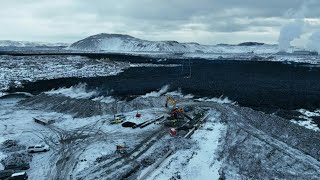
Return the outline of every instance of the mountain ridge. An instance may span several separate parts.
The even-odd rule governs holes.
[[[120,52],[118,51],[133,52],[138,52],[142,51],[147,52],[172,52],[195,53],[219,53],[224,51],[217,45],[204,45],[194,42],[185,42],[183,43],[176,41],[169,40],[165,41],[153,41],[140,39],[126,34],[115,34],[102,33],[93,35],[78,41],[70,45],[69,49],[73,50],[90,51],[113,51]],[[240,44],[236,46],[252,46],[253,48],[257,46],[272,46],[263,43],[253,42],[245,42]],[[249,50],[241,50],[244,52],[249,52],[253,50],[251,49]]]

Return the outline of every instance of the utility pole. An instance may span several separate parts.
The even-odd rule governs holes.
[[[191,69],[191,63],[189,58],[189,77],[190,79],[192,74],[190,73],[192,72]]]

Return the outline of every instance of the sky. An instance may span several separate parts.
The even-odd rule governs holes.
[[[100,33],[113,33],[128,34],[142,39],[153,40],[175,40],[181,42],[196,42],[204,44],[213,44],[224,43],[235,44],[246,41],[255,41],[276,44],[282,27],[298,18],[302,19],[306,24],[303,28],[303,35],[298,39],[294,40],[293,45],[305,44],[312,33],[320,29],[320,1],[294,0],[9,0],[0,0],[0,40],[16,40],[50,42],[64,42],[71,43],[92,35]]]

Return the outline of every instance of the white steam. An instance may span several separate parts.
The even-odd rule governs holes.
[[[315,32],[310,36],[309,41],[307,45],[308,49],[315,51],[318,51],[316,52],[320,53],[320,31],[317,31]]]
[[[292,41],[299,38],[303,34],[304,22],[302,19],[297,19],[292,22],[286,25],[281,29],[280,34],[278,41],[279,49],[281,51],[286,51],[290,48],[291,44]]]
[[[304,1],[300,8],[296,11],[292,9],[286,12],[286,16],[294,20],[283,26],[280,32],[280,34],[278,40],[279,50],[282,51],[286,51],[290,48],[291,44],[291,42],[295,40],[295,39],[299,39],[305,32],[303,31],[306,30],[305,14],[309,11],[309,6],[310,8],[315,1],[316,0],[307,0],[309,1]],[[308,43],[306,46],[308,49],[313,50],[320,52],[319,42],[320,38],[320,32],[318,31],[313,34],[310,38]]]

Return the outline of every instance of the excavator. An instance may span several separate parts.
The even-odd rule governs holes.
[[[173,107],[171,111],[170,110],[171,117],[168,118],[173,120],[176,119],[183,119],[185,117],[189,119],[193,119],[191,118],[187,115],[184,113],[184,109],[182,108],[177,108],[176,104],[177,104],[175,100],[170,96],[167,96],[165,104],[165,107],[169,107],[169,105],[170,101],[173,105]]]
[[[169,102],[171,102],[173,105],[173,109],[176,109],[176,102],[171,96],[167,96],[166,100],[165,107],[168,107]]]

